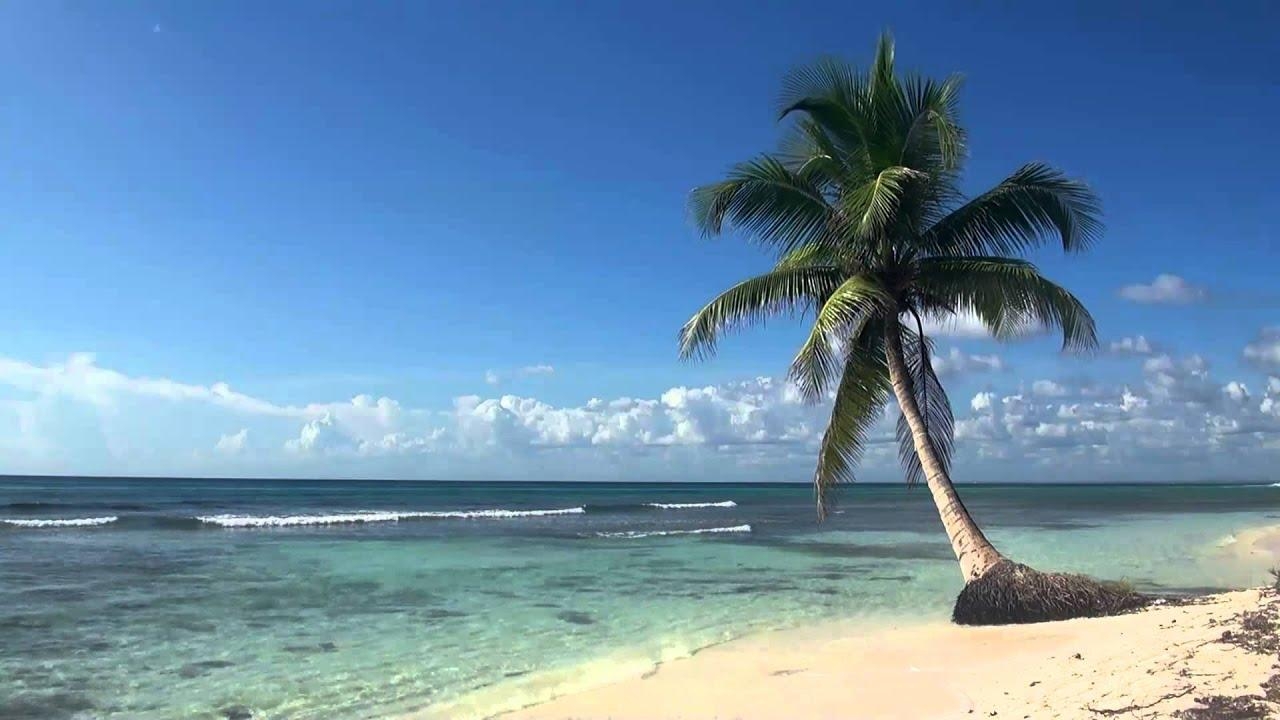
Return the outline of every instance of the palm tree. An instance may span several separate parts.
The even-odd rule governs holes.
[[[934,79],[895,73],[893,40],[882,35],[871,70],[860,72],[839,61],[825,60],[791,73],[785,80],[779,117],[793,119],[779,151],[736,165],[725,180],[694,189],[689,205],[701,232],[712,237],[733,226],[780,256],[772,270],[731,287],[696,313],[679,333],[682,357],[709,357],[721,335],[779,314],[813,314],[812,330],[792,361],[789,377],[808,400],[833,399],[831,418],[820,445],[814,480],[819,518],[824,516],[833,485],[851,480],[869,432],[893,394],[901,411],[896,431],[908,483],[925,480],[966,581],[953,616],[959,622],[1011,622],[1107,612],[1137,602],[1133,594],[1077,576],[1040,573],[1006,559],[986,537],[963,504],[949,476],[954,420],[946,394],[933,369],[924,321],[972,314],[1001,340],[1036,326],[1060,330],[1065,351],[1087,351],[1097,345],[1094,321],[1080,301],[1018,256],[1055,238],[1069,254],[1086,250],[1101,233],[1099,201],[1087,186],[1044,164],[1027,164],[988,191],[966,199],[957,187],[966,154],[966,135],[957,118],[960,78]]]

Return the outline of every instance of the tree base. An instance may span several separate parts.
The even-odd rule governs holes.
[[[1040,572],[1022,564],[1004,560],[976,579],[966,584],[957,598],[952,615],[953,622],[964,625],[991,625],[1039,622],[1119,614],[1146,605],[1150,600],[1122,583],[1098,581],[1083,575]]]

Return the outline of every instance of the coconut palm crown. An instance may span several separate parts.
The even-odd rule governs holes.
[[[925,324],[959,315],[974,315],[997,339],[1007,339],[1033,326],[1060,331],[1066,351],[1087,351],[1097,345],[1094,321],[1080,301],[1020,256],[1051,241],[1070,254],[1085,250],[1101,235],[1099,200],[1087,186],[1044,164],[1028,163],[986,192],[966,198],[958,187],[966,153],[966,134],[958,119],[959,77],[936,80],[895,71],[893,40],[881,37],[871,69],[862,72],[836,60],[824,60],[791,73],[785,80],[779,117],[790,120],[780,150],[734,166],[724,180],[694,189],[689,205],[696,224],[709,237],[733,229],[778,253],[772,270],[731,287],[696,313],[680,331],[680,352],[685,358],[710,356],[722,335],[779,314],[813,315],[812,329],[791,364],[789,377],[809,401],[834,398],[831,418],[821,442],[814,477],[819,517],[824,515],[833,486],[852,479],[869,432],[893,394],[902,412],[896,428],[907,482],[926,481],[968,583],[1005,560],[980,531],[958,497],[949,477],[954,415],[932,366]]]

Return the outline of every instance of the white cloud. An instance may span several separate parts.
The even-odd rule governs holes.
[[[1144,336],[1140,335],[1131,337],[1125,337],[1109,343],[1109,352],[1116,355],[1127,355],[1144,356],[1153,354],[1156,350],[1154,345]]]
[[[978,412],[982,412],[990,409],[996,397],[994,393],[990,392],[979,392],[971,399],[970,406],[973,411]]]
[[[936,354],[931,357],[932,364],[935,371],[940,377],[944,377],[965,374],[1002,371],[1005,367],[1000,357],[996,355],[986,355],[966,354],[955,348],[951,348],[947,354],[940,355]]]
[[[1250,398],[1250,394],[1246,385],[1237,381],[1230,381],[1227,385],[1223,386],[1222,390],[1225,395],[1233,401],[1238,402],[1247,402]]]
[[[1248,362],[1264,370],[1280,370],[1280,325],[1261,329],[1256,339],[1245,346],[1243,356]]]
[[[927,336],[934,337],[948,337],[960,339],[983,339],[992,337],[984,323],[973,313],[962,313],[943,317],[926,317],[922,319],[923,328]]]
[[[0,470],[12,472],[132,472],[154,474],[208,471],[208,466],[191,466],[193,451],[219,437],[210,464],[247,452],[252,436],[254,466],[216,465],[261,474],[384,477],[521,477],[699,479],[707,478],[802,479],[808,474],[829,413],[829,404],[806,405],[790,383],[769,377],[698,387],[675,386],[647,397],[594,398],[580,404],[560,405],[516,394],[459,397],[445,410],[406,408],[392,398],[358,395],[346,401],[285,405],[231,391],[224,384],[200,385],[159,378],[139,378],[98,366],[91,356],[78,355],[44,366],[0,358]],[[1188,480],[1216,461],[1228,472],[1271,467],[1280,459],[1280,378],[1214,380],[1203,357],[1147,356],[1135,381],[1118,387],[1045,378],[1026,385],[1026,392],[987,390],[957,404],[958,469],[978,465],[983,478],[1013,478],[1029,463],[1054,462],[1060,479],[1093,478],[1107,468],[1124,477],[1151,469]],[[892,409],[873,427],[862,476],[885,480],[897,477]],[[951,351],[936,358],[951,372],[990,372],[1004,367],[998,358]],[[218,437],[229,425],[240,430]]]
[[[991,339],[993,336],[987,327],[977,315],[971,312],[965,311],[959,313],[942,316],[927,316],[922,318],[922,325],[927,337],[947,337],[957,339]],[[1028,324],[1012,334],[1014,338],[1030,337],[1044,333],[1047,329],[1038,324]],[[915,318],[905,314],[901,320],[909,327],[915,327]]]
[[[1032,394],[1041,397],[1062,397],[1068,395],[1069,391],[1065,386],[1050,380],[1041,379],[1032,383]]]
[[[221,436],[215,445],[215,450],[221,453],[232,455],[237,455],[243,451],[248,437],[249,428],[242,428],[238,432],[231,434],[225,434]]]
[[[806,405],[790,384],[764,377],[748,381],[717,386],[670,388],[655,399],[620,398],[612,401],[594,399],[579,407],[557,407],[532,398],[509,395],[494,398],[458,397],[444,432],[436,438],[459,449],[541,447],[631,447],[689,445],[733,445],[815,441],[823,426],[824,408]]]
[[[1162,356],[1148,362],[1144,389],[1123,388],[1085,396],[1081,388],[1050,381],[1034,382],[1031,396],[1016,394],[1000,396],[990,392],[979,393],[969,402],[973,414],[957,421],[958,446],[981,458],[1025,459],[1055,464],[1070,459],[1076,473],[1090,467],[1114,473],[1118,477],[1136,478],[1152,468],[1160,469],[1153,479],[1169,479],[1170,463],[1180,463],[1177,477],[1203,478],[1201,467],[1217,464],[1226,472],[1259,471],[1277,458],[1275,439],[1280,437],[1280,415],[1269,414],[1280,404],[1280,382],[1269,383],[1265,398],[1254,400],[1243,382],[1231,381],[1218,386],[1207,378],[1207,365],[1198,357],[1178,359]]]
[[[73,353],[63,362],[42,366],[0,357],[0,383],[37,394],[67,396],[101,407],[111,407],[120,396],[140,396],[172,401],[203,401],[240,413],[260,415],[290,416],[301,414],[301,409],[281,406],[233,391],[225,382],[218,382],[208,386],[188,384],[162,378],[131,377],[119,372],[99,367],[92,353]]]
[[[487,384],[496,386],[510,379],[519,377],[550,376],[555,374],[555,367],[547,364],[535,364],[521,367],[509,372],[505,372],[493,369],[486,370],[484,379]]]
[[[343,436],[337,429],[332,415],[327,413],[316,419],[308,422],[303,425],[297,437],[286,441],[284,446],[286,450],[302,453],[319,452],[350,446],[349,439]]]
[[[1190,304],[1204,301],[1208,295],[1206,290],[1202,287],[1191,284],[1180,276],[1169,274],[1160,274],[1149,284],[1133,284],[1122,287],[1119,291],[1120,297],[1140,304]]]
[[[1206,404],[1213,402],[1217,396],[1219,388],[1210,380],[1207,362],[1200,355],[1191,355],[1177,360],[1166,354],[1150,357],[1143,363],[1142,370],[1149,391],[1154,396],[1167,400]]]

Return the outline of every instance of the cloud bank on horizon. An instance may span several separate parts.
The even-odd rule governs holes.
[[[506,479],[654,479],[805,480],[808,476],[830,407],[806,404],[785,380],[764,376],[702,387],[673,386],[652,397],[593,398],[579,405],[557,405],[517,394],[461,395],[445,408],[407,407],[393,398],[360,394],[348,400],[285,404],[236,391],[223,381],[205,385],[164,378],[131,376],[100,364],[93,354],[79,353],[45,364],[0,357],[0,460],[5,473],[28,473]],[[1131,372],[1124,382],[1098,382],[1081,377],[1029,377],[1013,373],[998,354],[970,354],[953,347],[935,353],[935,367],[948,384],[959,377],[983,382],[985,388],[962,398],[951,391],[957,418],[957,480],[1186,480],[1263,475],[1280,459],[1280,327],[1265,327],[1238,352],[1252,373],[1244,377],[1215,377],[1201,355],[1171,353],[1141,335],[1106,342],[1098,362],[1124,362]],[[870,439],[860,477],[871,481],[898,478],[892,406]],[[551,376],[551,365],[529,365],[496,376]],[[962,320],[942,337],[966,337]]]

